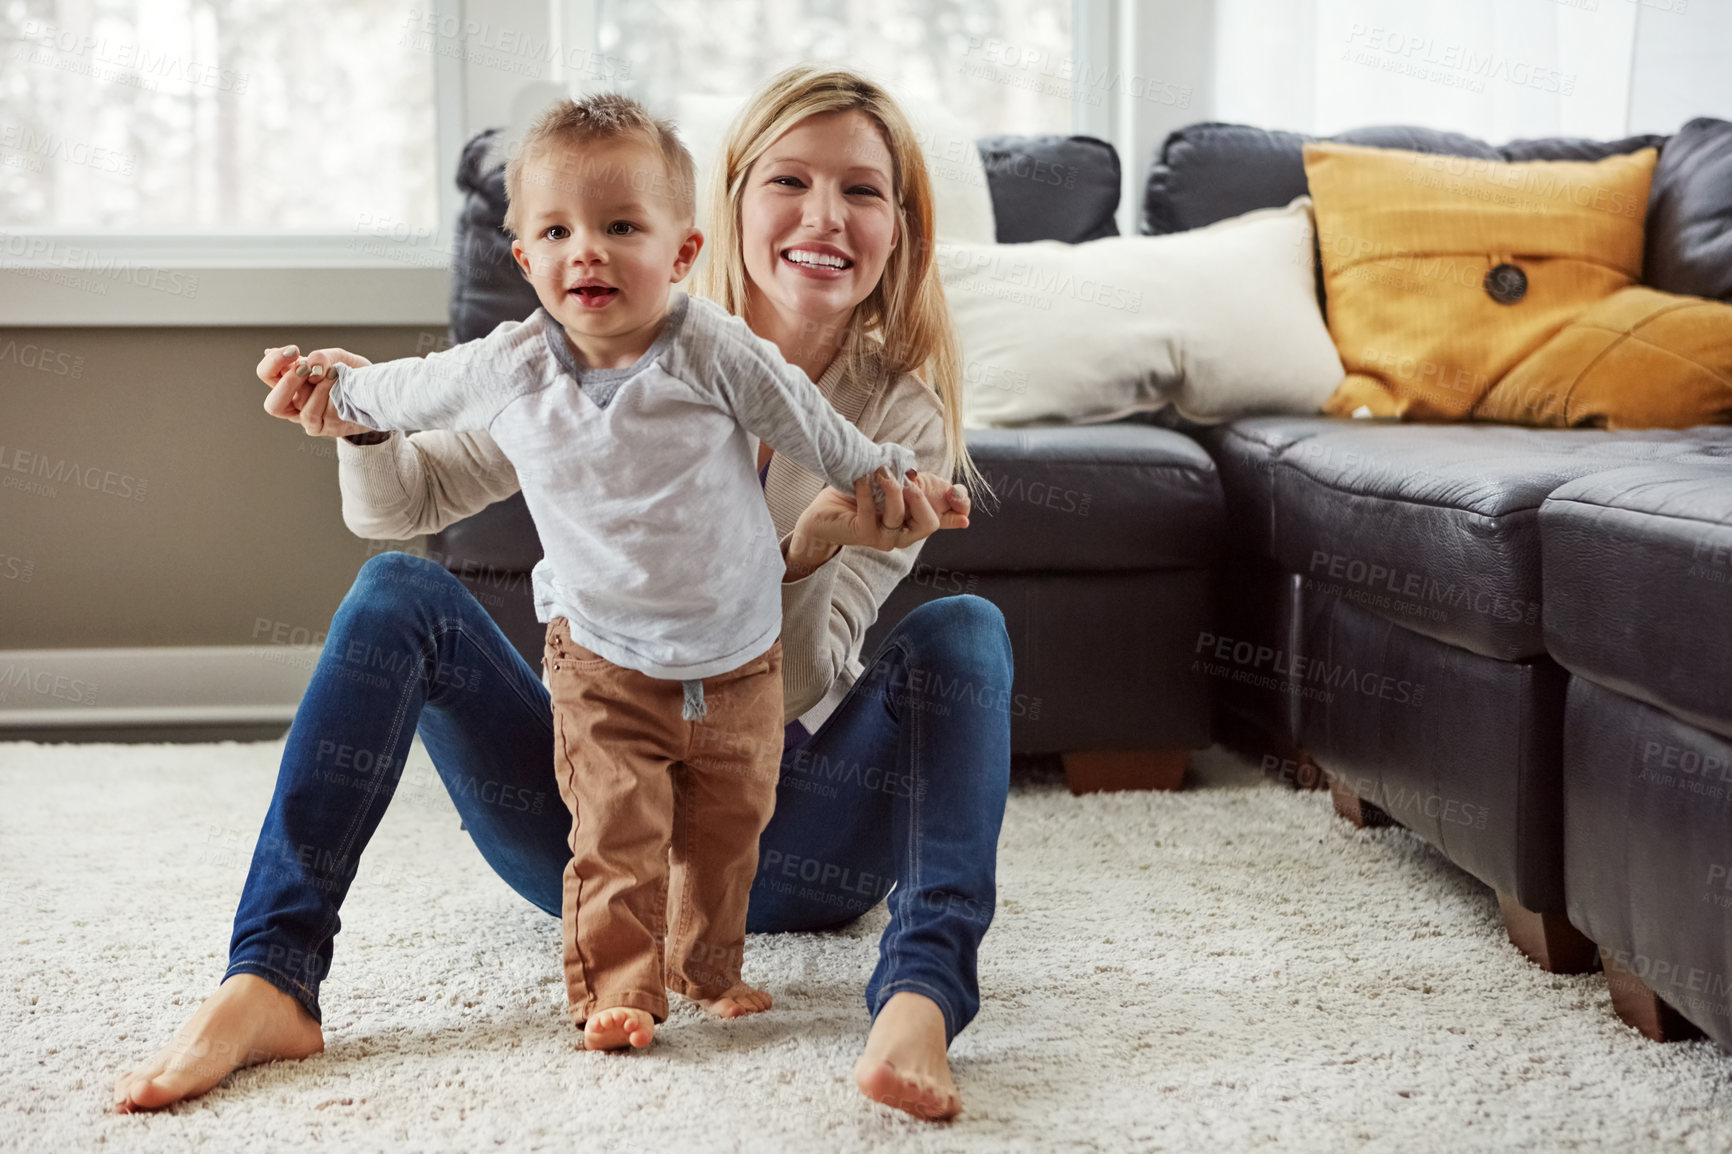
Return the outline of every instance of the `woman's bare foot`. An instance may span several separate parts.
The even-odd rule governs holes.
[[[262,978],[249,974],[238,974],[226,979],[168,1044],[137,1069],[121,1074],[114,1084],[113,1107],[117,1113],[156,1109],[205,1093],[233,1071],[241,1067],[279,1059],[302,1059],[323,1051],[324,1042],[321,1028],[293,998]]]
[[[854,1068],[857,1085],[868,1098],[928,1120],[948,1120],[961,1112],[962,1106],[949,1070],[946,1052],[945,1024],[941,1009],[931,999],[913,992],[898,992],[879,1009],[865,1049]]]
[[[769,1010],[772,1005],[771,995],[742,981],[729,989],[724,994],[712,999],[694,999],[705,1011],[718,1018],[731,1019]]]
[[[591,1050],[621,1050],[630,1047],[642,1048],[651,1045],[655,1028],[654,1018],[649,1012],[631,1007],[616,1007],[599,1011],[589,1016],[584,1025],[585,1048]]]

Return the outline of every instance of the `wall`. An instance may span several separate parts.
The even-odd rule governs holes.
[[[1213,110],[1224,120],[1325,135],[1369,124],[1416,124],[1462,132],[1495,142],[1552,135],[1609,138],[1640,132],[1671,133],[1692,116],[1732,117],[1732,74],[1726,45],[1732,44],[1732,3],[1727,0],[1482,0],[1424,4],[1401,0],[1211,0],[1215,24]]]
[[[1671,133],[1688,120],[1703,115],[1732,120],[1732,0],[1643,0],[1635,29],[1634,61],[1628,120],[1630,133]]]
[[[378,547],[350,534],[342,523],[333,443],[264,414],[265,389],[252,373],[264,347],[295,340],[305,349],[341,345],[379,360],[428,350],[444,333],[408,328],[314,328],[298,332],[247,328],[0,328],[0,649],[254,644],[259,620],[322,631],[360,565]]]

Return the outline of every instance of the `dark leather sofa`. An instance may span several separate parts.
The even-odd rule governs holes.
[[[1513,942],[1555,972],[1607,967],[1618,1011],[1656,1037],[1702,1029],[1732,1049],[1732,429],[1617,433],[1478,425],[1425,426],[1271,415],[1205,428],[1162,417],[1088,427],[971,432],[968,444],[1001,498],[968,532],[935,536],[868,636],[867,650],[916,603],[963,590],[990,598],[1004,612],[1016,652],[1012,749],[1063,757],[1074,788],[1176,785],[1186,750],[1223,740],[1295,784],[1327,784],[1342,815],[1360,824],[1399,821],[1498,893]],[[1497,148],[1465,136],[1404,127],[1359,130],[1336,140],[1492,159],[1592,159],[1652,145],[1662,148],[1650,200],[1645,281],[1660,289],[1732,301],[1732,124],[1700,119],[1668,139],[1524,141]],[[1298,135],[1205,123],[1173,133],[1152,165],[1142,206],[1143,232],[1173,232],[1287,201],[1306,190]],[[1119,165],[1108,145],[1081,137],[1003,137],[981,142],[1002,242],[1112,235]],[[465,237],[453,301],[453,340],[468,340],[536,307],[529,288],[507,270],[499,180],[480,137],[464,154]],[[519,497],[437,535],[433,553],[477,589],[533,664],[541,648],[523,577],[541,552]],[[1058,166],[1074,180],[1032,180]]]
[[[1361,824],[1398,820],[1497,892],[1513,942],[1548,970],[1583,971],[1605,963],[1619,1013],[1657,1037],[1698,1026],[1732,1049],[1732,889],[1723,884],[1732,861],[1732,746],[1732,557],[1732,428],[1617,433],[1482,425],[1430,426],[1267,416],[1198,432],[1219,466],[1229,517],[1218,629],[1237,643],[1217,695],[1217,736],[1256,751],[1290,777],[1326,779],[1342,816]],[[1659,289],[1732,301],[1732,123],[1699,119],[1668,139],[1525,141],[1497,149],[1463,136],[1400,128],[1358,130],[1337,140],[1493,159],[1590,159],[1656,144],[1661,150],[1648,212],[1645,280]],[[1192,228],[1303,192],[1302,137],[1230,125],[1199,125],[1173,134],[1152,167],[1144,204],[1145,230]]]

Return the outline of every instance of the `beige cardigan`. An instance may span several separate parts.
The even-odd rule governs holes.
[[[348,528],[359,536],[376,539],[402,539],[435,532],[519,491],[515,468],[488,434],[423,431],[365,447],[337,439],[343,517]],[[806,577],[782,584],[784,722],[798,718],[812,731],[840,702],[863,669],[860,651],[865,632],[875,621],[879,606],[913,566],[923,542],[889,551],[850,545]],[[912,374],[888,374],[873,355],[867,372],[847,376],[839,356],[817,382],[819,390],[843,416],[876,442],[897,441],[914,450],[921,471],[948,476],[952,465],[944,444],[942,408],[935,392]],[[764,493],[779,538],[785,540],[824,482],[780,453],[771,457]]]

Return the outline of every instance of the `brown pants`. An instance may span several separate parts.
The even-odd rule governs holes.
[[[617,665],[572,642],[566,619],[557,616],[547,625],[545,658],[555,717],[557,778],[573,821],[563,892],[564,967],[570,1016],[580,1026],[597,1010],[623,1006],[643,1009],[662,1022],[669,1011],[664,985],[694,999],[718,997],[740,981],[748,897],[757,864],[758,840],[774,809],[782,743],[781,642],[732,671],[703,679],[706,714],[697,721],[682,720],[682,682],[655,678]]]

